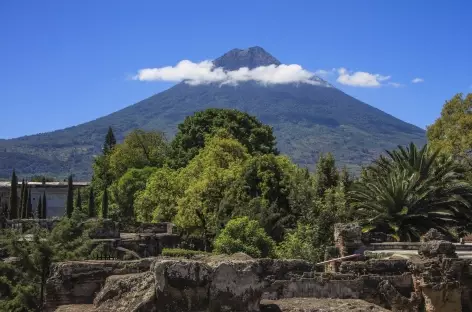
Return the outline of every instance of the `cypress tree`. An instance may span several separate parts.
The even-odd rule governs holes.
[[[93,218],[96,216],[95,207],[95,200],[94,196],[93,187],[90,187],[89,197],[88,208],[88,214],[89,218]]]
[[[105,140],[105,142],[103,148],[103,152],[104,154],[108,154],[114,147],[116,144],[116,139],[114,135],[113,131],[111,127],[109,127]]]
[[[28,197],[27,204],[26,215],[25,217],[29,219],[30,218],[32,218],[33,211],[32,206],[31,194],[31,190],[30,188],[27,194],[27,199]]]
[[[77,189],[77,194],[75,206],[75,209],[78,209],[80,211],[82,210],[81,203],[82,203],[81,198],[80,188]]]
[[[104,219],[108,218],[108,193],[107,189],[105,189],[103,194],[102,201],[102,218]]]
[[[25,183],[23,193],[23,200],[21,218],[27,218],[28,202],[28,183],[26,180]]]
[[[20,202],[18,210],[18,214],[19,218],[23,218],[24,216],[25,199],[25,181],[26,180],[22,179],[21,190],[20,198]]]
[[[67,217],[71,218],[73,211],[74,207],[73,206],[73,182],[72,175],[69,175],[68,180],[68,190],[67,194],[66,211]]]
[[[10,196],[10,209],[9,214],[10,219],[16,219],[18,216],[17,211],[18,213],[18,207],[17,186],[18,182],[15,170],[14,171],[13,169],[11,181]]]
[[[44,190],[42,200],[42,210],[41,217],[42,219],[46,219],[47,217],[47,203],[46,194]]]
[[[43,211],[42,206],[42,197],[40,196],[37,204],[36,217],[39,219],[43,219],[42,215]]]

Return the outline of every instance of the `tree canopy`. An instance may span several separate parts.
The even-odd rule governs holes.
[[[173,165],[177,167],[184,167],[192,158],[196,156],[199,150],[205,146],[205,141],[207,136],[212,136],[223,130],[228,132],[231,136],[242,144],[250,154],[261,153],[265,154],[270,153],[277,153],[276,146],[276,140],[271,127],[263,124],[254,117],[246,113],[230,109],[222,109],[213,108],[198,112],[193,115],[186,118],[184,122],[178,125],[178,131],[172,143],[173,160]]]

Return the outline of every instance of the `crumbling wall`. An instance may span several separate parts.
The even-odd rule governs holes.
[[[88,304],[92,303],[96,294],[105,283],[107,277],[114,275],[119,275],[149,271],[153,259],[143,259],[134,261],[76,261],[56,263],[52,264],[50,268],[51,273],[46,282],[46,287],[45,302],[47,311],[54,311],[57,306],[69,304]]]
[[[360,249],[363,245],[362,238],[362,229],[359,224],[353,223],[344,224],[342,223],[338,223],[334,225],[334,237],[335,245],[338,249],[341,256],[345,256],[353,254],[356,250]]]
[[[360,275],[374,274],[379,275],[399,275],[403,274],[408,271],[408,260],[404,259],[392,260],[378,260],[373,259],[365,261],[345,261],[340,264],[339,269],[339,273],[348,273]]]

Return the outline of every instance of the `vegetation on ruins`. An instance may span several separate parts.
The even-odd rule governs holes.
[[[412,144],[389,151],[364,168],[359,178],[351,176],[346,168],[337,168],[334,154],[321,154],[313,172],[294,164],[287,156],[278,154],[272,129],[246,113],[223,109],[210,109],[188,117],[178,128],[178,135],[169,143],[161,132],[139,130],[131,131],[122,143],[117,143],[112,128],[108,130],[101,155],[97,156],[93,165],[94,176],[85,202],[79,191],[74,204],[71,175],[66,206],[66,215],[50,233],[35,229],[34,241],[18,240],[15,233],[5,230],[0,248],[4,247],[21,261],[0,265],[0,286],[9,290],[0,299],[0,307],[14,311],[26,311],[38,306],[43,275],[42,265],[51,261],[69,259],[85,259],[94,254],[89,235],[93,223],[85,221],[102,222],[95,217],[110,218],[123,223],[148,222],[172,222],[181,236],[183,247],[196,250],[166,250],[165,255],[189,257],[201,252],[228,253],[243,252],[253,257],[298,258],[316,262],[323,259],[326,248],[333,245],[334,223],[358,221],[366,231],[385,232],[403,241],[415,241],[432,227],[452,238],[469,232],[472,219],[472,191],[468,153],[470,144],[451,133],[466,131],[469,120],[469,108],[472,97],[455,97],[445,105],[440,119],[428,129],[429,143],[420,147]],[[27,183],[20,203],[16,203],[16,197],[10,199],[10,219],[28,207]],[[37,213],[46,208],[46,203],[40,200]],[[22,282],[28,274],[34,283]],[[13,171],[12,182],[18,181]]]
[[[267,234],[256,220],[252,220],[247,217],[238,217],[229,221],[221,232],[216,238],[214,244],[214,253],[232,254],[238,252],[243,252],[255,258],[268,257],[274,257],[275,243]]]
[[[471,222],[472,214],[471,206],[472,188],[465,180],[463,167],[451,157],[441,156],[438,151],[426,144],[421,150],[412,144],[408,148],[400,147],[394,151],[388,152],[386,157],[383,156],[366,169],[362,178],[354,184],[350,192],[350,198],[356,216],[361,218],[367,229],[378,231],[388,232],[396,236],[398,240],[405,241],[418,240],[420,236],[431,228],[435,228],[444,234],[455,236],[451,230],[463,229]]]

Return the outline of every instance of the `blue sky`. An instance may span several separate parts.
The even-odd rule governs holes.
[[[438,118],[443,103],[457,92],[472,92],[471,29],[470,23],[471,1],[406,1],[296,1],[245,1],[126,1],[122,0],[40,1],[0,1],[0,37],[2,41],[0,52],[0,103],[1,109],[0,138],[9,138],[68,127],[97,118],[127,106],[170,87],[172,82],[145,82],[128,79],[142,68],[172,66],[185,59],[197,62],[215,58],[233,48],[244,48],[257,45],[264,48],[285,64],[299,64],[309,71],[346,68],[350,76],[357,71],[391,77],[380,87],[366,87],[343,85],[336,81],[339,75],[337,71],[326,79],[345,92],[408,122],[424,127]],[[415,78],[423,78],[424,82],[415,84],[411,82]],[[387,82],[400,83],[402,87],[395,87]]]

